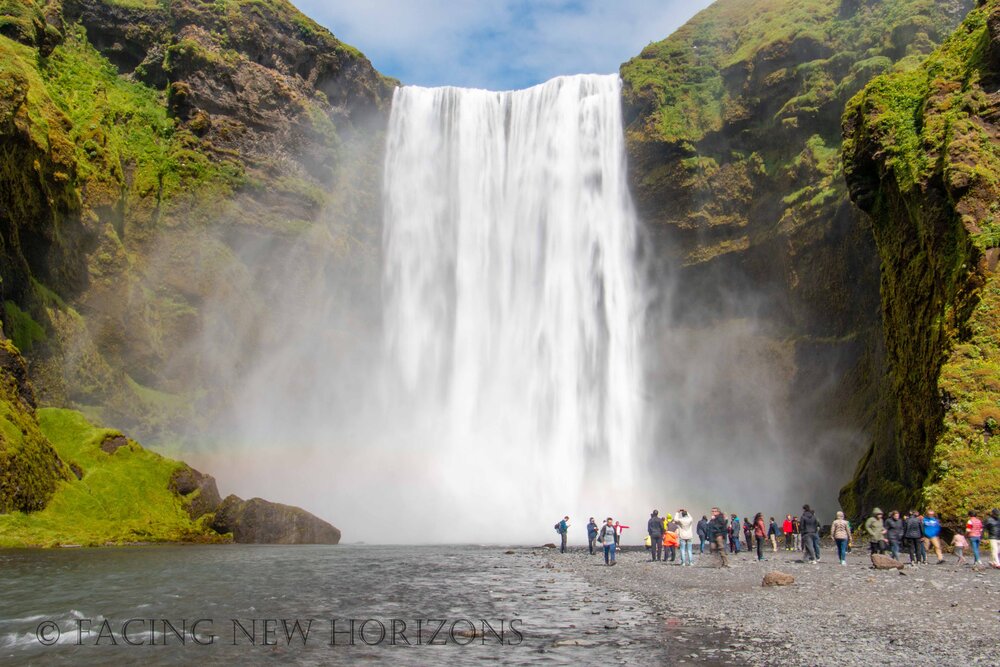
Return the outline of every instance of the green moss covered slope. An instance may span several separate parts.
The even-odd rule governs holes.
[[[879,77],[849,103],[845,116],[844,167],[853,200],[870,215],[881,262],[883,312],[892,398],[880,418],[893,426],[894,439],[875,442],[841,498],[856,516],[878,501],[903,506],[927,502],[954,519],[968,510],[1000,506],[1000,447],[996,438],[1000,416],[1000,298],[995,272],[1000,250],[1000,50],[1000,2],[981,0],[958,30],[918,68]]]
[[[244,304],[244,313],[267,313],[276,286],[258,275],[251,249],[314,254],[330,278],[377,286],[378,186],[382,129],[395,81],[380,75],[363,55],[302,14],[286,0],[165,1],[75,0],[6,0],[0,3],[0,291],[5,329],[27,357],[41,404],[78,408],[99,423],[114,423],[145,440],[162,442],[227,400],[225,387],[208,388],[202,383],[205,361],[194,342],[203,330],[206,304],[223,285],[229,302]]]

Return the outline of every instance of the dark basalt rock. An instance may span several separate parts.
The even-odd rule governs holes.
[[[103,451],[109,454],[114,454],[119,449],[128,445],[128,439],[123,435],[119,434],[117,435],[110,435],[103,440],[100,447]]]
[[[196,519],[215,510],[220,505],[221,499],[215,479],[210,475],[204,474],[186,465],[172,474],[169,486],[170,490],[189,500],[187,508],[190,518]]]
[[[341,537],[340,530],[300,508],[271,502],[258,498],[245,501],[234,495],[229,495],[217,508],[211,528],[220,533],[232,533],[235,543],[266,544],[338,544]]]

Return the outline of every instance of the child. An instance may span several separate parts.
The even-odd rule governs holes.
[[[968,545],[967,539],[960,533],[956,532],[953,538],[952,542],[956,555],[958,556],[957,565],[961,565],[965,562],[964,555],[964,550]]]

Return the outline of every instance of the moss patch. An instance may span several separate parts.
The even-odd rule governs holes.
[[[83,478],[60,482],[46,509],[28,514],[19,512],[0,516],[0,546],[52,546],[63,544],[97,545],[136,542],[221,540],[206,526],[205,520],[191,521],[181,498],[169,489],[171,476],[185,465],[147,450],[132,441],[110,454],[101,449],[101,444],[108,438],[122,435],[117,431],[95,427],[76,411],[47,408],[38,411],[38,421],[42,432],[51,442],[63,460],[83,470]]]

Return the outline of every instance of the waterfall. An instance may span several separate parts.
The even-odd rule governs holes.
[[[644,310],[639,231],[626,183],[624,141],[618,76],[583,75],[559,78],[523,91],[505,92],[452,88],[400,87],[395,92],[388,134],[384,180],[383,311],[388,399],[394,411],[412,410],[424,426],[409,433],[415,443],[429,441],[427,457],[435,485],[456,502],[492,503],[514,521],[548,511],[553,520],[570,511],[595,513],[614,510],[606,504],[634,485],[644,415],[641,346]],[[573,516],[580,527],[587,519]]]

